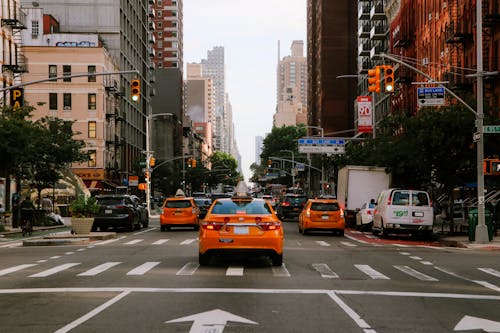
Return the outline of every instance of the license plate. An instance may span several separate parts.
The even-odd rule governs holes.
[[[112,210],[105,210],[105,214],[112,214]]]
[[[299,211],[299,208],[293,208],[293,211]]]
[[[233,229],[234,234],[244,235],[249,234],[249,227],[237,226],[236,225]]]
[[[326,220],[330,217],[328,215],[324,215],[320,218],[324,219],[322,220]]]
[[[422,212],[415,212],[414,211],[413,216],[418,217],[423,217],[424,215],[424,213]]]

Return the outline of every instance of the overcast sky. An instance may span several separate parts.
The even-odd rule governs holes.
[[[226,88],[233,110],[236,139],[242,159],[242,168],[247,182],[251,175],[248,167],[255,161],[255,136],[265,136],[272,128],[273,115],[276,107],[276,72],[278,57],[278,39],[281,45],[281,58],[291,54],[290,47],[293,40],[303,40],[306,44],[306,0],[184,0],[184,63],[198,62],[207,57],[207,51],[216,46],[223,46],[225,50],[226,78]]]

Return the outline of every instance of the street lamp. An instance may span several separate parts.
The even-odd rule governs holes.
[[[280,150],[280,152],[290,152],[292,156],[292,166],[291,170],[292,178],[292,187],[295,187],[295,174],[294,170],[295,166],[294,159],[294,151],[290,150]]]

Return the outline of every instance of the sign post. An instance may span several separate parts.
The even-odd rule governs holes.
[[[372,108],[372,96],[357,96],[358,122],[358,132],[363,133],[370,133],[373,131],[372,116],[373,111]]]

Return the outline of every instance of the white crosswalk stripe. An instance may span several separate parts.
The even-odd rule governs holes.
[[[494,269],[490,268],[478,268],[478,270],[482,271],[488,274],[498,277],[500,277],[500,272]]]
[[[359,270],[373,279],[386,279],[384,280],[390,279],[390,278],[379,272],[374,269],[368,265],[357,264],[353,265]]]
[[[244,267],[240,266],[231,266],[226,269],[226,276],[243,276],[244,271]]]
[[[130,241],[126,243],[124,244],[126,245],[134,245],[144,241],[143,239],[135,239]]]
[[[183,276],[192,275],[196,272],[199,267],[199,264],[194,262],[189,262],[180,269],[176,274],[177,275]]]
[[[0,270],[0,276],[3,276],[11,273],[14,272],[37,265],[38,264],[22,264],[24,265],[20,265]]]
[[[12,243],[8,243],[6,244],[0,245],[0,248],[12,248],[21,246],[24,244],[21,242],[10,242]]]
[[[180,243],[182,245],[188,245],[198,240],[196,239],[187,239]]]
[[[161,263],[159,262],[147,262],[135,268],[127,273],[126,275],[143,275],[150,270],[159,264]]]
[[[78,276],[94,276],[99,274],[121,263],[122,262],[109,262],[102,264],[91,269],[85,272],[78,274]]]
[[[46,277],[60,272],[75,266],[79,265],[81,263],[67,263],[65,264],[59,265],[50,269],[28,276],[31,277],[38,277],[36,278],[42,277]]]
[[[169,241],[169,239],[161,239],[159,240],[158,240],[152,243],[154,245],[161,245]]]
[[[315,270],[319,272],[322,278],[339,278],[339,275],[330,269],[330,268],[327,264],[321,263],[313,263],[312,265]]]
[[[323,246],[327,247],[331,246],[330,244],[324,241],[317,241],[315,242],[321,246]]]
[[[339,242],[342,244],[349,247],[356,247],[359,245],[349,242]]]
[[[435,278],[420,272],[408,266],[404,266],[394,265],[393,267],[401,271],[402,272],[407,274],[413,277],[423,281],[439,281],[439,280]]]

